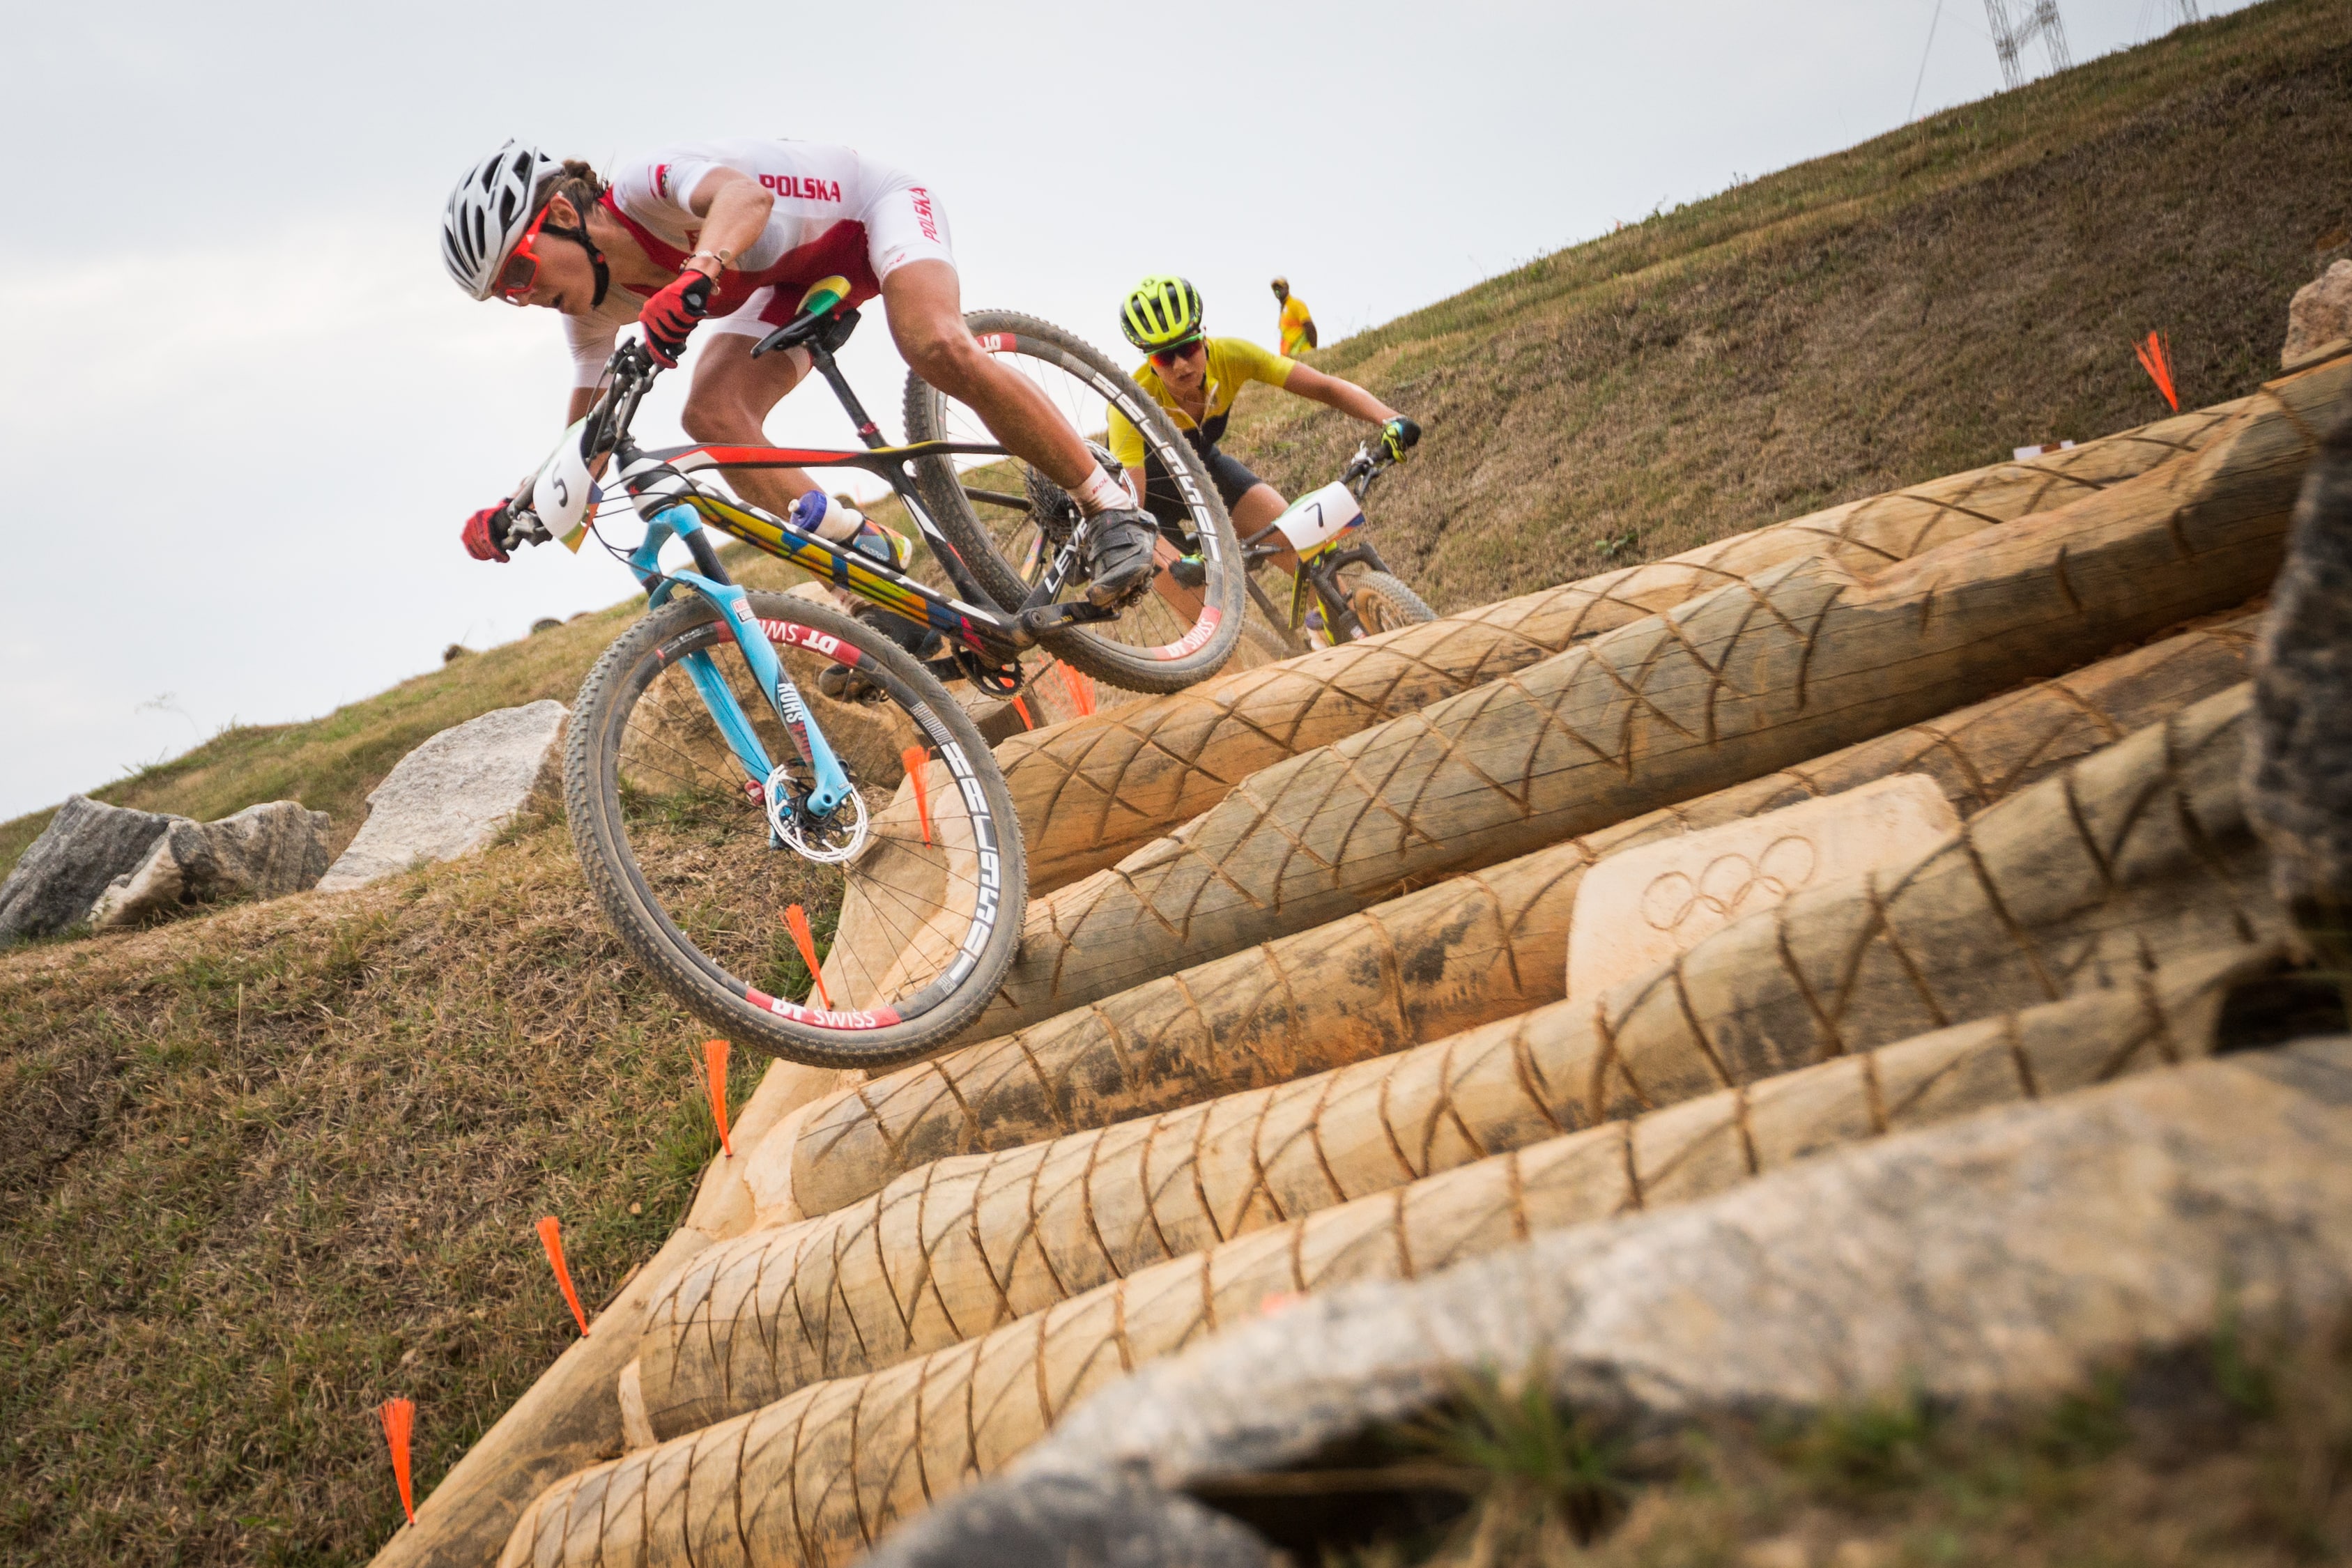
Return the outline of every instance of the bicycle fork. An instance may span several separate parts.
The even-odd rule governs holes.
[[[715,605],[740,651],[748,668],[814,779],[813,788],[800,805],[814,817],[825,817],[849,797],[853,791],[836,755],[770,644],[742,587],[725,579],[715,552],[702,535],[703,521],[689,505],[670,504],[650,517],[646,540],[628,559],[657,606],[677,584],[687,584]],[[751,783],[760,790],[772,826],[781,833],[777,795],[782,782],[725,677],[707,651],[697,650],[679,660]],[[656,558],[671,537],[686,539],[702,570],[660,571]]]

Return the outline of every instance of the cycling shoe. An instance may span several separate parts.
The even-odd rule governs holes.
[[[870,704],[878,701],[887,694],[882,686],[847,666],[836,663],[819,673],[818,689],[826,697],[837,701]]]
[[[1097,514],[1087,521],[1084,557],[1089,579],[1087,598],[1099,608],[1113,608],[1130,601],[1147,588],[1156,574],[1155,550],[1158,531],[1149,514],[1135,509],[1111,509]]]

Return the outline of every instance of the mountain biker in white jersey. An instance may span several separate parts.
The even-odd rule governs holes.
[[[934,196],[909,175],[834,144],[751,138],[675,143],[623,162],[609,185],[586,163],[557,160],[512,140],[469,173],[449,198],[442,233],[444,263],[473,298],[550,308],[562,314],[576,369],[566,422],[586,414],[620,327],[640,322],[649,352],[674,367],[696,325],[709,323],[681,421],[696,443],[765,445],[764,417],[812,367],[805,349],[751,359],[758,339],[792,320],[805,289],[830,275],[850,279],[850,306],[879,295],[898,352],[927,384],[974,408],[1001,443],[1071,493],[1087,518],[1088,597],[1100,605],[1125,603],[1152,582],[1154,530],[1120,479],[1099,465],[1078,435],[1030,381],[993,362],[965,328],[948,226]],[[829,499],[804,469],[730,473],[744,498],[824,536],[904,564],[908,545]],[[507,502],[473,514],[461,536],[475,559],[505,561]]]

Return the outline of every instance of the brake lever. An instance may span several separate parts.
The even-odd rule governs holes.
[[[511,549],[526,543],[535,545],[551,542],[553,536],[535,512],[528,508],[515,508],[509,510],[502,547]]]

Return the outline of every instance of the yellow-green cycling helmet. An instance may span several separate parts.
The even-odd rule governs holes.
[[[1129,343],[1148,353],[1184,343],[1201,335],[1202,309],[1200,294],[1185,278],[1159,274],[1143,279],[1127,297],[1121,311],[1121,326]]]

